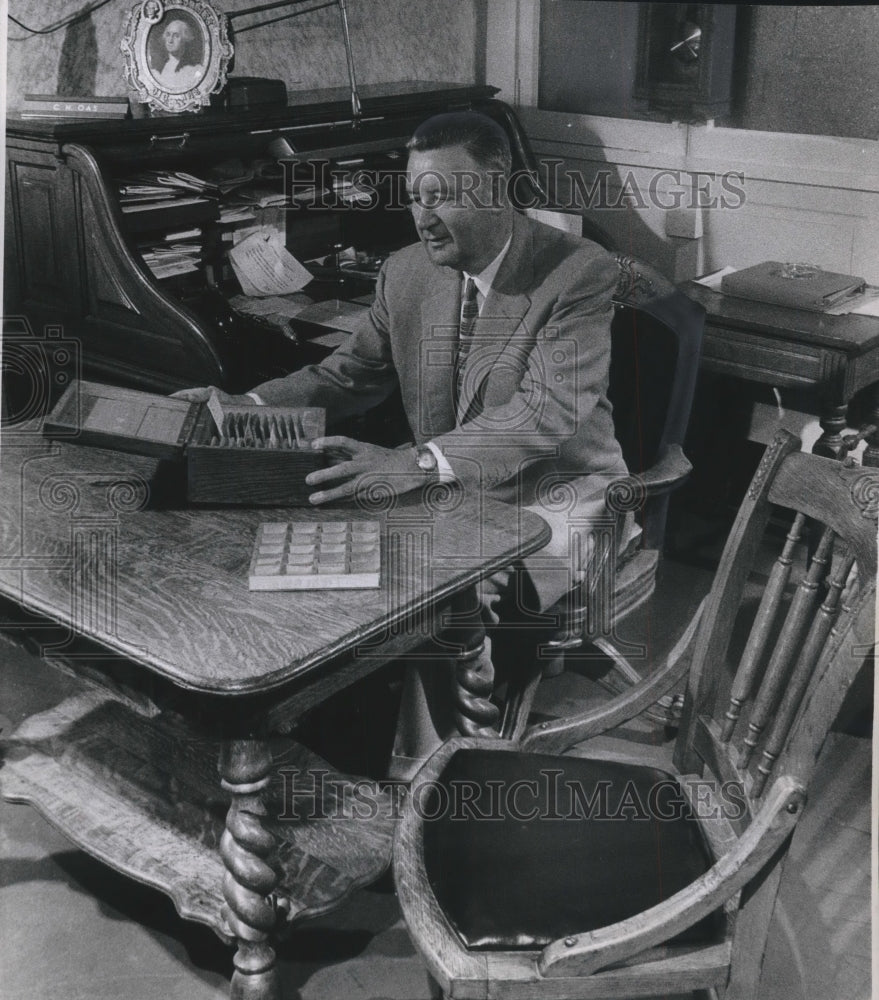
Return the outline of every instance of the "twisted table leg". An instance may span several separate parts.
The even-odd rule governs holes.
[[[220,761],[221,785],[233,795],[219,849],[226,869],[223,887],[225,900],[224,917],[238,944],[233,960],[235,968],[231,985],[231,1000],[281,1000],[280,987],[270,935],[275,925],[276,915],[270,895],[279,877],[268,861],[275,845],[274,836],[262,826],[262,819],[266,814],[263,792],[268,785],[272,759],[268,744],[258,739],[235,739],[225,744]]]
[[[489,735],[498,735],[499,708],[489,700],[495,684],[494,669],[486,649],[486,631],[478,611],[473,611],[473,596],[465,593],[452,602],[452,610],[456,623],[447,633],[461,650],[454,656],[455,672],[453,696],[454,704],[454,720],[459,733],[466,736]]]
[[[862,464],[866,467],[879,467],[879,385],[875,385],[871,390],[873,406],[868,419],[877,429],[867,437],[867,446],[863,455]]]

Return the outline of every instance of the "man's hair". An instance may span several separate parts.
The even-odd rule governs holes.
[[[502,127],[486,115],[472,111],[464,111],[439,114],[430,118],[417,127],[407,145],[409,152],[424,152],[453,147],[462,147],[482,169],[501,171],[506,176],[510,175],[512,168],[512,159],[508,138]]]
[[[186,44],[193,42],[195,37],[192,27],[185,21],[176,17],[168,23],[164,28],[163,35],[168,32],[171,28],[175,24],[180,26],[182,39]]]

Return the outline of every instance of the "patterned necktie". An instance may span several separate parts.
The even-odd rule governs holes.
[[[456,401],[460,398],[466,361],[472,342],[475,323],[479,313],[476,284],[473,278],[468,276],[465,283],[462,299],[456,366]]]

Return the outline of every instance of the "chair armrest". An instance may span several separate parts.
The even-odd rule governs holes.
[[[652,705],[682,680],[689,668],[689,661],[686,655],[697,633],[706,603],[703,599],[685,630],[661,665],[622,693],[580,714],[540,723],[527,728],[521,739],[521,748],[530,752],[547,753],[562,753],[572,746],[605,732],[630,720]]]
[[[646,498],[665,495],[682,485],[692,470],[692,466],[679,444],[670,444],[662,455],[651,467],[641,474],[634,474],[616,479],[608,485],[605,493],[608,506],[611,510],[637,510]]]
[[[589,932],[555,941],[545,947],[538,961],[539,972],[546,977],[588,976],[613,963],[623,961],[674,936],[703,918],[737,894],[769,861],[797,823],[805,801],[805,791],[799,781],[784,775],[775,784],[753,822],[730,850],[716,861],[708,871],[682,890],[655,906],[629,919]]]
[[[666,449],[662,456],[647,470],[640,476],[650,495],[666,492],[682,484],[692,471],[692,466],[679,444],[670,444]]]

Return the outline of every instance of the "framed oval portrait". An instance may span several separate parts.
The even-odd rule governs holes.
[[[219,91],[226,83],[226,72],[233,54],[225,19],[204,0],[142,0],[126,17],[121,47],[125,60],[125,75],[129,86],[139,100],[154,109],[169,112],[193,111],[209,103],[211,94]]]

